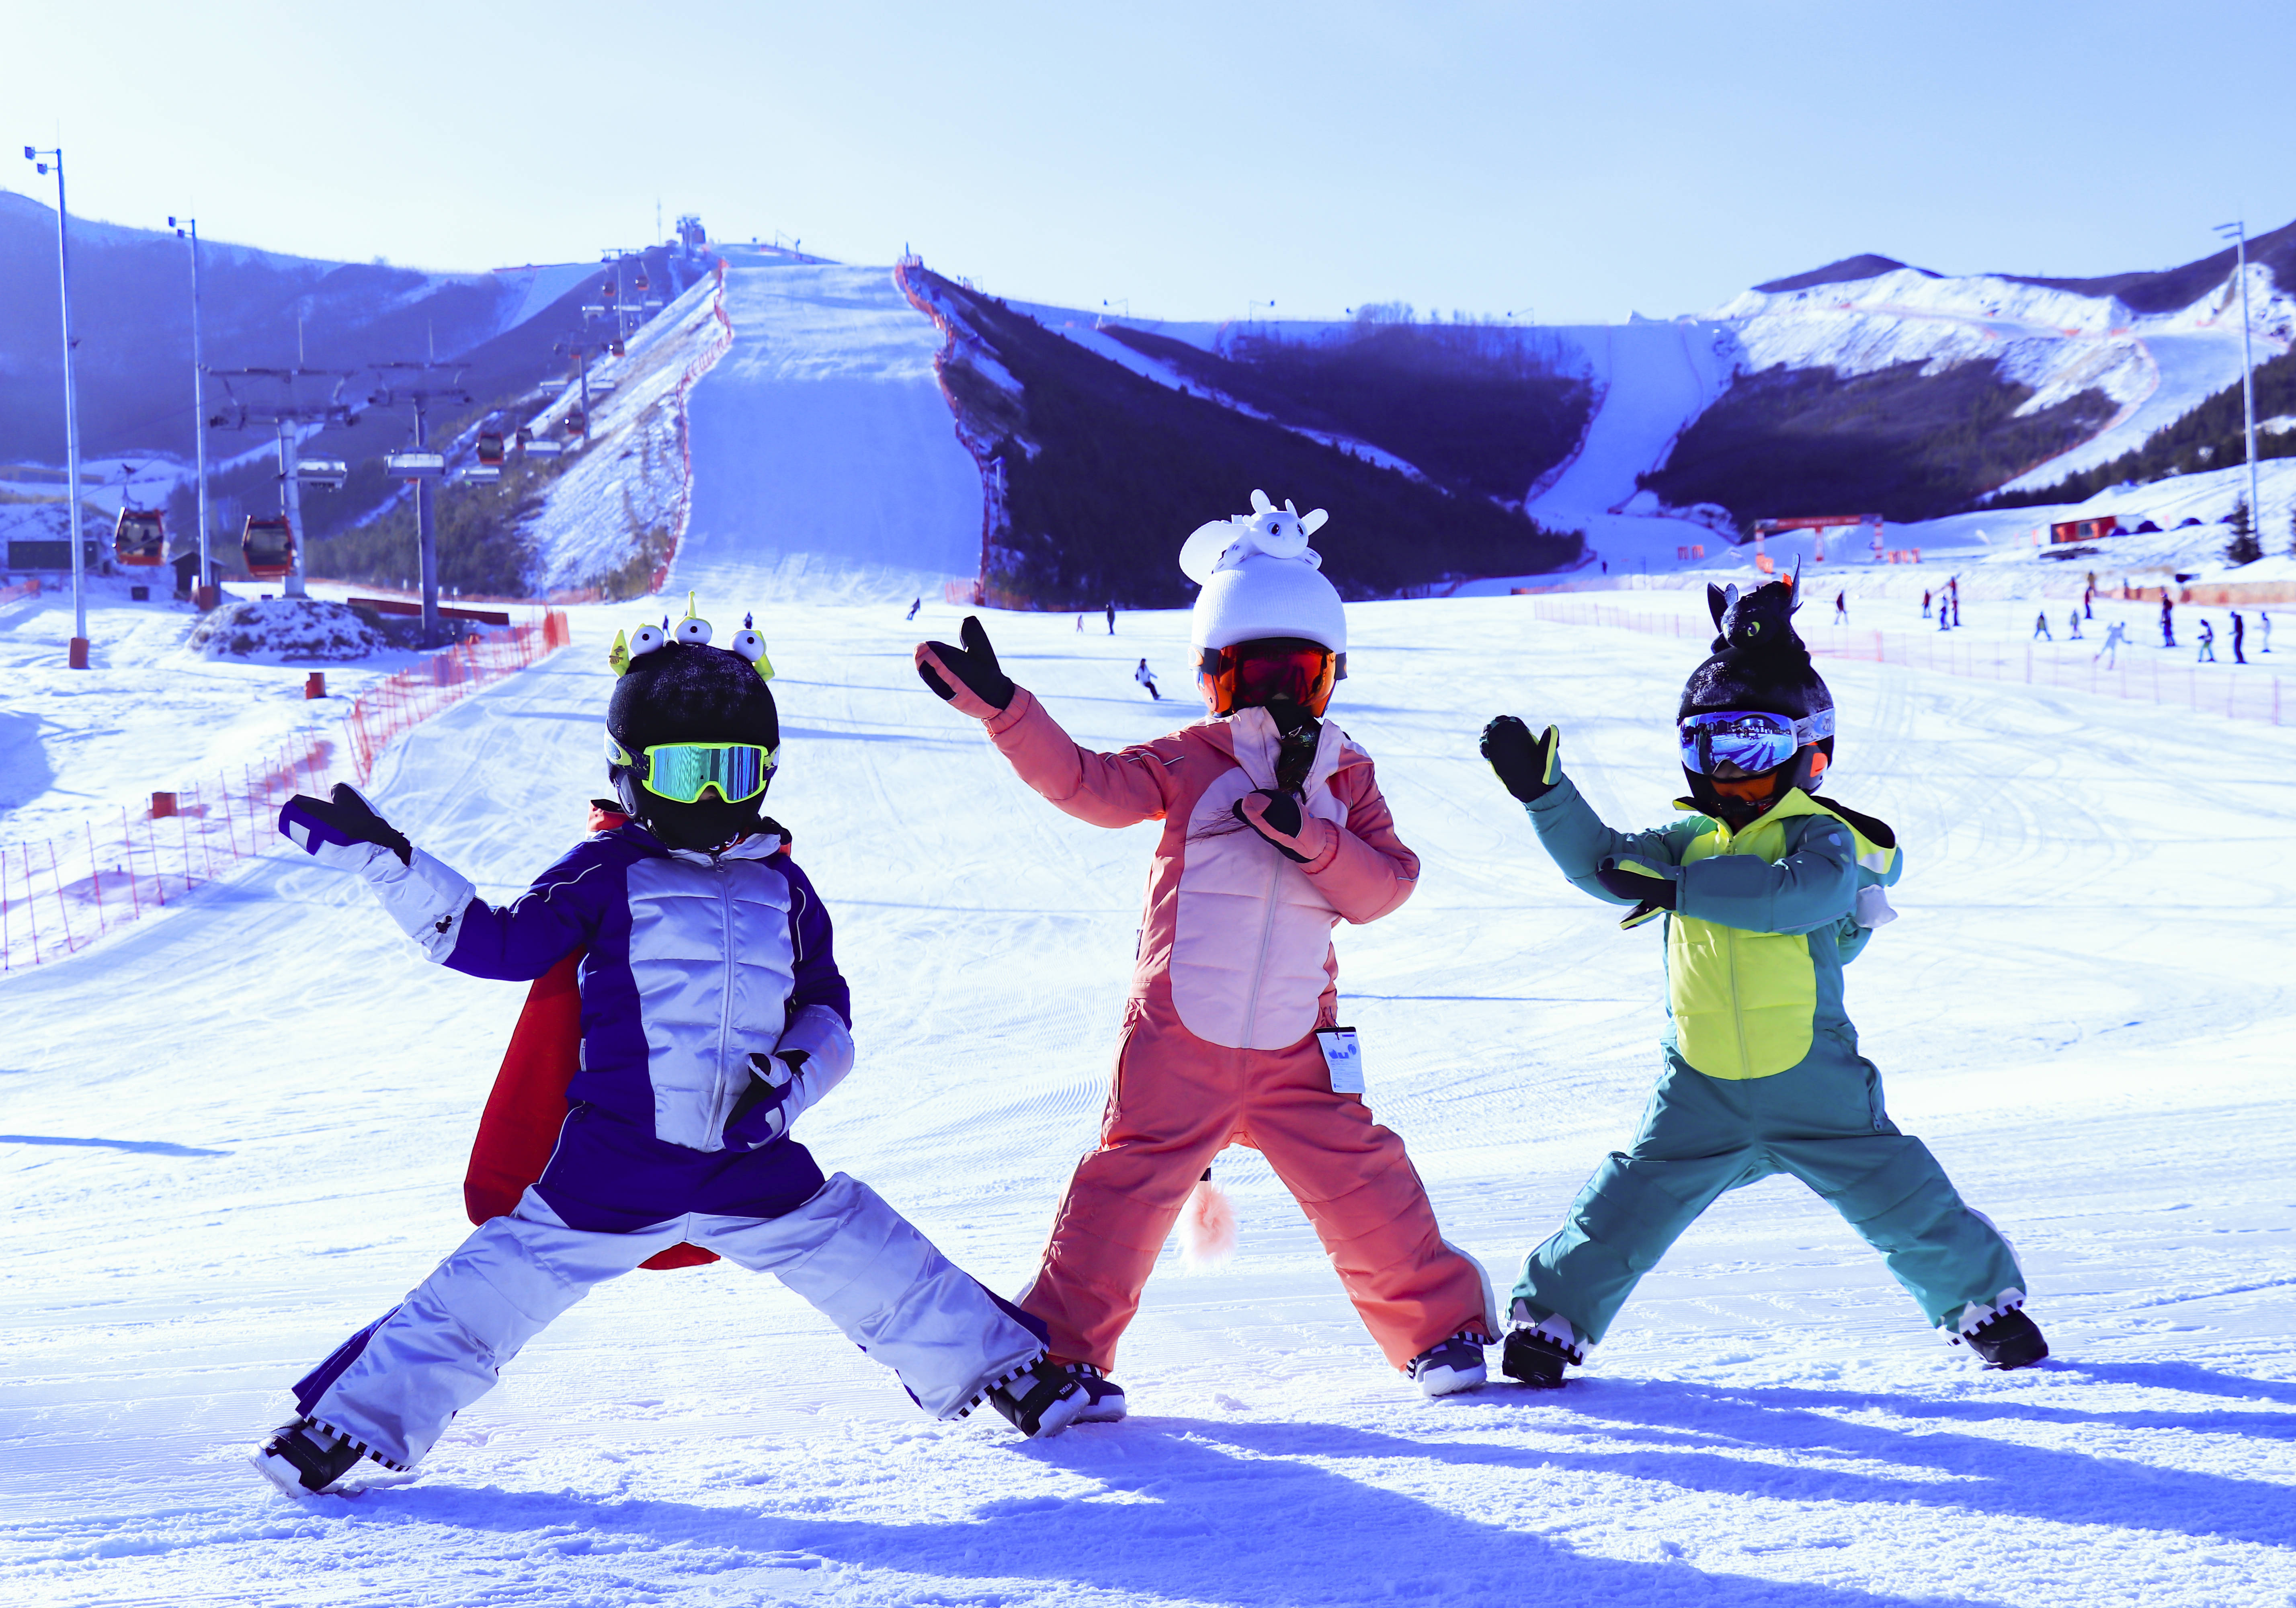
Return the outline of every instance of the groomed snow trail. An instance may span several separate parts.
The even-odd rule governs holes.
[[[347,879],[280,858],[92,956],[0,983],[10,1276],[0,1286],[0,1595],[13,1604],[1362,1604],[1522,1594],[1556,1604],[2284,1604],[2296,1589],[2296,1150],[2287,956],[2296,931],[2295,734],[2084,697],[1829,662],[1844,718],[1839,794],[1898,825],[1910,860],[1895,923],[1850,971],[1850,1005],[1898,1117],[2017,1242],[2057,1363],[1995,1376],[1939,1343],[1849,1229],[1798,1186],[1775,1178],[1724,1201],[1654,1273],[1587,1376],[1554,1399],[1504,1387],[1426,1405],[1378,1360],[1293,1206],[1249,1152],[1220,1161],[1243,1224],[1228,1271],[1185,1277],[1168,1254],[1120,1358],[1135,1418],[1029,1446],[994,1422],[939,1426],[778,1284],[726,1268],[634,1275],[603,1289],[529,1347],[414,1481],[298,1505],[270,1496],[239,1458],[288,1409],[283,1386],[459,1242],[464,1150],[522,990],[424,966]],[[1062,1181],[1095,1131],[1153,828],[1095,832],[1045,806],[910,671],[915,636],[953,636],[955,611],[786,601],[728,556],[703,595],[722,626],[757,593],[787,736],[772,805],[837,918],[863,1059],[800,1136],[906,1210],[964,1265],[1008,1292],[1027,1277]],[[1424,882],[1394,918],[1340,935],[1346,1013],[1363,1029],[1375,1109],[1406,1137],[1452,1238],[1484,1259],[1501,1285],[1644,1102],[1660,1022],[1657,940],[1566,888],[1473,750],[1489,712],[1561,721],[1570,770],[1613,822],[1663,821],[1678,786],[1666,721],[1697,644],[1529,622],[1521,599],[1362,605],[1336,718],[1372,750]],[[376,777],[390,818],[503,899],[571,841],[599,777],[604,645],[636,606],[577,611],[575,646],[419,729]],[[1112,747],[1177,723],[1128,679],[1139,655],[1182,686],[1183,616],[1124,615],[1112,639],[1055,617],[988,615],[1006,667],[1084,741]]]
[[[939,591],[944,578],[979,573],[982,506],[980,474],[958,439],[931,366],[941,340],[932,323],[909,305],[884,267],[783,266],[727,268],[726,295],[735,342],[689,397],[690,447],[695,470],[690,528],[675,560],[672,590],[699,589],[706,601],[758,584],[761,569],[776,571],[767,591],[781,597],[794,585],[818,598],[829,575],[881,598]]]

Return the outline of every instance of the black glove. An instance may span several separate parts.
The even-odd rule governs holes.
[[[1606,858],[1594,874],[1603,887],[1613,896],[1660,910],[1675,911],[1677,904],[1678,883],[1674,880],[1627,870],[1614,858]]]
[[[1560,734],[1558,726],[1551,725],[1535,740],[1521,719],[1507,714],[1488,721],[1481,734],[1480,751],[1514,799],[1526,803],[1536,800],[1550,791],[1561,779],[1559,762]]]
[[[411,843],[378,815],[357,790],[346,783],[336,783],[326,800],[299,792],[281,808],[279,830],[314,856],[328,860],[328,850],[359,843],[378,845],[393,852],[404,866],[411,863]]]
[[[794,1115],[788,1108],[800,1072],[808,1058],[804,1052],[793,1050],[775,1054],[753,1054],[750,1058],[754,1069],[749,1085],[736,1100],[722,1131],[725,1146],[728,1151],[745,1152],[760,1148],[784,1135]]]
[[[1312,849],[1300,834],[1308,821],[1298,798],[1290,792],[1270,790],[1257,790],[1235,800],[1230,810],[1236,819],[1250,827],[1290,860],[1302,865],[1312,861],[1328,839],[1319,833],[1319,841]]]
[[[961,648],[938,641],[927,642],[919,652],[917,665],[920,677],[935,693],[945,700],[955,700],[955,689],[936,670],[937,667],[957,677],[972,693],[993,710],[1000,712],[1010,705],[1016,689],[1013,682],[1001,671],[995,652],[977,616],[967,616],[960,628]]]

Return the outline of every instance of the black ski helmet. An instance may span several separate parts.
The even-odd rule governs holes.
[[[760,828],[765,794],[730,803],[709,793],[689,804],[659,796],[643,783],[644,750],[661,743],[752,743],[772,752],[780,746],[777,707],[765,678],[762,642],[746,622],[731,650],[709,645],[709,627],[690,613],[677,627],[642,628],[624,652],[619,637],[613,658],[619,674],[606,711],[610,779],[626,810],[668,848],[709,849]]]
[[[1834,751],[1833,697],[1793,627],[1792,616],[1800,603],[1796,580],[1775,580],[1741,594],[1736,585],[1708,587],[1708,603],[1718,629],[1707,660],[1693,670],[1684,686],[1677,721],[1698,713],[1757,710],[1812,724],[1817,734],[1784,764],[1760,775],[1767,787],[1722,792],[1712,778],[1685,765],[1692,799],[1701,810],[1736,830],[1759,816],[1793,787],[1814,794]]]

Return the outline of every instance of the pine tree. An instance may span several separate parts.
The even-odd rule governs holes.
[[[2243,498],[2237,503],[2228,521],[2233,534],[2225,552],[2227,561],[2234,565],[2244,565],[2257,562],[2263,556],[2262,547],[2254,529],[2254,524],[2247,501]]]

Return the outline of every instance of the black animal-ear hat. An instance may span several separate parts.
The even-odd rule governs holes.
[[[1742,593],[1736,586],[1708,586],[1708,603],[1718,629],[1707,659],[1689,676],[1683,691],[1677,719],[1702,712],[1756,710],[1801,719],[1833,710],[1833,700],[1794,627],[1792,616],[1800,605],[1799,565],[1793,578],[1775,580]]]

